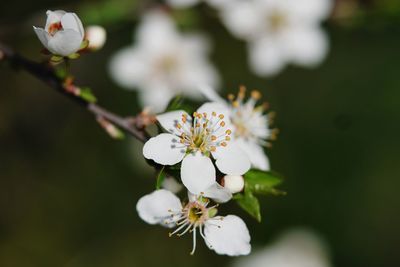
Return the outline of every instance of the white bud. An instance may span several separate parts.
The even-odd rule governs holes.
[[[227,175],[223,177],[222,182],[221,182],[224,187],[229,190],[232,194],[237,193],[242,191],[244,187],[244,180],[243,176],[237,175]]]
[[[84,30],[81,21],[75,13],[71,13],[60,10],[55,11],[47,11],[47,19],[46,24],[44,28],[33,27],[36,34],[43,45],[52,53],[56,55],[63,56],[68,56],[75,53],[79,50],[83,40],[84,34]]]
[[[162,184],[162,187],[167,190],[175,194],[176,194],[182,190],[183,188],[183,186],[179,183],[177,182],[175,178],[167,176],[164,180]]]
[[[87,26],[85,30],[86,34],[86,38],[89,42],[88,49],[93,50],[97,50],[101,49],[104,45],[106,41],[107,35],[106,31],[103,27],[96,25]]]

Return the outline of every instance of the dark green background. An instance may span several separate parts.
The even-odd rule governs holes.
[[[203,5],[180,15],[186,27],[200,28],[212,37],[214,48],[212,57],[224,80],[224,93],[235,91],[240,83],[261,90],[278,115],[276,125],[282,133],[268,152],[273,169],[283,174],[286,180],[281,188],[289,193],[284,197],[262,197],[263,222],[258,224],[234,205],[223,208],[221,212],[238,214],[248,223],[254,247],[265,245],[281,232],[293,226],[307,226],[322,234],[330,245],[333,265],[343,267],[399,266],[400,228],[400,156],[400,22],[397,1],[364,1],[355,14],[344,21],[332,17],[325,26],[330,37],[331,49],[326,61],[318,68],[312,70],[290,67],[275,78],[262,79],[250,74],[246,61],[245,44],[231,37],[217,19],[212,11]],[[129,139],[122,141],[111,140],[85,111],[25,73],[16,73],[3,64],[0,68],[0,266],[8,267],[81,266],[224,266],[230,264],[231,258],[218,256],[201,244],[193,257],[189,256],[191,237],[168,238],[166,229],[146,224],[139,219],[135,211],[136,200],[154,189],[154,177],[151,168],[144,165],[140,155],[141,145]],[[110,37],[104,49],[75,61],[73,67],[78,84],[91,86],[103,105],[121,114],[134,114],[139,111],[135,93],[119,89],[111,80],[107,72],[107,63],[114,51],[131,43],[132,33],[138,14],[137,8],[143,4],[122,0],[112,2],[43,0],[34,2],[16,1],[0,4],[0,39],[28,57],[39,60],[40,44],[30,26],[44,24],[46,9],[74,10],[80,14],[84,23],[99,22],[106,26]]]

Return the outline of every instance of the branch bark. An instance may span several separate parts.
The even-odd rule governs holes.
[[[29,73],[45,83],[51,88],[70,99],[97,117],[103,118],[142,142],[148,141],[148,136],[144,129],[144,124],[143,126],[137,117],[123,117],[116,114],[95,103],[89,102],[70,92],[65,88],[64,81],[57,76],[53,68],[46,64],[41,64],[30,60],[16,53],[10,48],[0,42],[0,61],[7,61],[13,68],[18,70],[21,69]]]

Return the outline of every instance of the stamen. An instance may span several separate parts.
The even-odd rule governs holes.
[[[194,227],[193,232],[193,247],[191,253],[190,251],[190,255],[193,255],[195,251],[196,247],[196,227]]]

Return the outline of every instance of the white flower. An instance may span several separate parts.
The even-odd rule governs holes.
[[[249,41],[250,64],[255,73],[263,76],[276,74],[288,63],[292,63],[303,66],[312,67],[320,63],[324,58],[327,53],[328,47],[328,43],[327,38],[320,26],[321,21],[327,18],[332,8],[332,0],[233,0],[230,4],[226,4],[221,11],[221,16],[224,23],[231,32],[240,38]]]
[[[86,28],[85,30],[86,34],[85,38],[89,41],[88,48],[88,49],[93,50],[97,50],[101,49],[104,45],[106,41],[107,35],[106,30],[101,26],[96,25],[92,25],[87,27]]]
[[[146,142],[143,148],[144,157],[163,165],[174,165],[182,161],[181,168],[181,178],[182,182],[189,191],[195,194],[201,194],[207,188],[215,183],[216,179],[216,171],[210,156],[216,160],[215,164],[222,173],[234,175],[241,175],[248,171],[250,167],[250,163],[247,156],[235,143],[231,143],[231,132],[230,125],[224,120],[226,116],[209,103],[205,103],[193,114],[193,118],[184,111],[179,110],[165,113],[157,116],[157,120],[168,133],[164,133],[152,138]]]
[[[263,267],[267,266],[280,267],[330,267],[331,265],[326,244],[315,233],[305,230],[298,229],[296,230],[292,230],[286,233],[282,236],[273,244],[263,249],[256,251],[249,257],[238,260],[232,265],[235,267],[240,267],[244,266],[249,267]]]
[[[42,44],[52,53],[56,55],[65,56],[71,55],[79,50],[83,40],[84,36],[84,30],[81,21],[75,13],[68,13],[61,10],[55,11],[46,11],[47,19],[46,24],[44,29],[33,26],[34,30]]]
[[[257,103],[261,96],[260,92],[256,91],[251,91],[251,97],[245,100],[246,89],[242,85],[236,98],[232,95],[229,95],[229,102],[223,99],[210,88],[206,86],[203,86],[199,88],[203,95],[210,100],[215,102],[211,105],[228,115],[231,121],[233,131],[232,135],[235,143],[246,153],[253,167],[262,170],[266,171],[270,169],[270,163],[264,151],[264,147],[269,145],[268,141],[276,138],[277,130],[269,128],[274,113],[264,114],[267,107],[266,103],[259,105]]]
[[[139,90],[139,96],[143,105],[151,107],[153,112],[160,112],[164,111],[169,101],[177,94],[183,94],[192,98],[199,98],[200,96],[195,88],[196,84],[208,84],[216,86],[219,80],[217,72],[207,59],[208,49],[208,43],[202,36],[193,34],[182,35],[177,31],[173,21],[166,14],[161,11],[153,11],[146,15],[138,29],[136,35],[136,45],[121,49],[112,59],[110,65],[110,72],[115,81],[125,88]]]
[[[199,233],[204,240],[207,246],[218,254],[223,254],[231,256],[246,255],[250,253],[251,249],[249,232],[243,220],[236,216],[230,215],[224,217],[220,216],[215,216],[217,212],[216,206],[209,207],[209,200],[203,197],[198,197],[193,195],[189,195],[189,202],[183,206],[178,198],[174,194],[169,191],[161,189],[156,191],[141,198],[138,202],[136,207],[139,215],[144,221],[150,224],[159,224],[170,228],[177,227],[174,231],[170,233],[170,236],[174,235],[181,236],[188,232],[193,234],[193,247],[191,254],[195,253],[196,245],[196,235]]]

